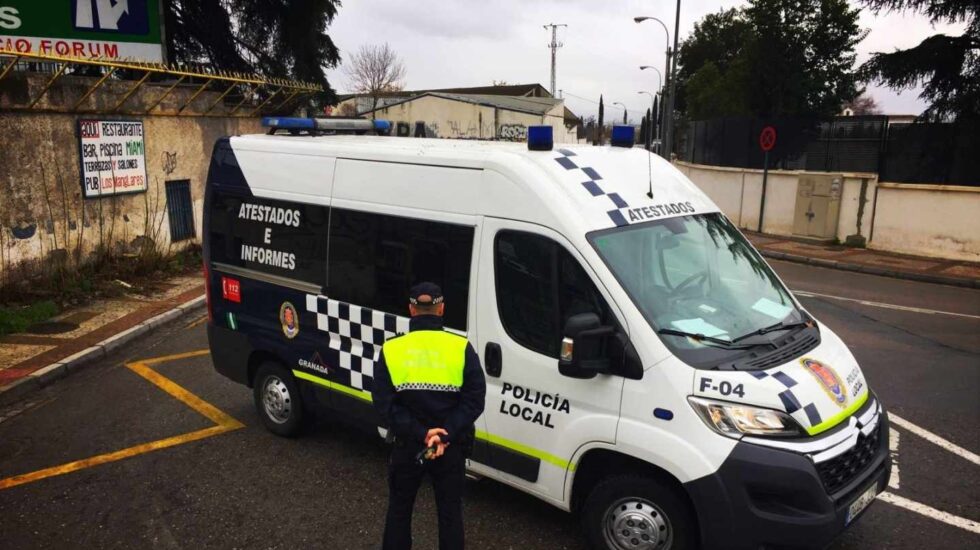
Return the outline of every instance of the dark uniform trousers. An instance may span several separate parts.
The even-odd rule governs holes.
[[[412,546],[411,525],[413,508],[418,490],[425,475],[429,475],[432,481],[437,509],[440,550],[462,550],[464,546],[464,535],[462,515],[462,496],[465,479],[465,452],[459,445],[449,444],[442,457],[432,460],[425,460],[423,465],[419,465],[416,459],[419,449],[413,446],[403,446],[396,443],[392,450],[388,469],[389,485],[389,499],[383,543],[383,550],[409,550]]]

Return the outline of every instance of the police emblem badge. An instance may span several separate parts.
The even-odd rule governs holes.
[[[279,317],[283,333],[287,338],[292,339],[299,333],[299,326],[298,315],[294,306],[289,302],[284,302],[280,308]]]
[[[846,404],[847,400],[847,396],[846,389],[842,380],[834,370],[828,366],[816,360],[808,358],[804,358],[800,360],[804,368],[811,373],[834,403],[843,408]]]

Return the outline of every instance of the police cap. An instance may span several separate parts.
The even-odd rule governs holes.
[[[442,303],[444,298],[440,287],[432,282],[421,282],[412,287],[409,294],[409,300],[412,305],[433,305]]]

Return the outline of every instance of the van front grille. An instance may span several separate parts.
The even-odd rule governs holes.
[[[818,473],[829,494],[834,494],[852,481],[866,470],[873,460],[879,448],[879,440],[881,428],[880,423],[868,436],[861,435],[853,448],[838,456],[816,465]]]

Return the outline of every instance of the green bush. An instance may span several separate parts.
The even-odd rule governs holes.
[[[49,319],[58,313],[58,309],[53,301],[48,300],[39,302],[23,307],[14,307],[8,308],[0,307],[0,336],[23,331],[30,326],[36,323]]]

